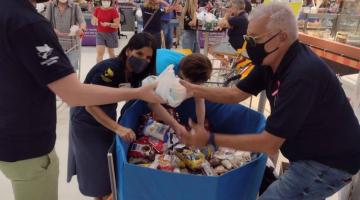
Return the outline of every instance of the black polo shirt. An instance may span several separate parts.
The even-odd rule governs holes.
[[[38,13],[28,0],[3,0],[0,9],[0,122],[0,161],[14,161],[32,158],[44,155],[50,152],[54,147],[56,136],[56,99],[54,93],[46,86],[50,83],[68,75],[74,72],[68,59],[64,53],[50,24],[45,18]]]
[[[228,33],[229,38],[229,42],[234,49],[238,49],[242,47],[244,42],[243,35],[245,35],[247,33],[248,21],[248,17],[247,19],[248,14],[244,11],[239,14],[239,15],[232,17],[231,16],[228,20],[229,25],[230,23],[231,28],[229,28]]]
[[[274,135],[286,139],[281,148],[281,152],[292,162],[302,160],[314,160],[334,168],[341,169],[354,174],[360,169],[360,128],[359,123],[337,78],[328,66],[316,55],[304,45],[296,41],[289,49],[284,57],[275,73],[274,74],[270,67],[258,66],[251,72],[247,78],[237,84],[238,88],[251,94],[256,94],[265,89],[269,101],[271,106],[271,113],[267,120],[265,130]]]

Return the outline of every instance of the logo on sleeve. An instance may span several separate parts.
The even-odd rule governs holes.
[[[108,82],[112,82],[112,79],[110,79],[114,77],[114,73],[112,69],[110,68],[106,68],[108,69],[104,72],[105,73],[101,75],[101,79],[105,82],[110,83]]]
[[[45,65],[49,66],[58,62],[59,58],[60,57],[56,56],[51,57],[51,56],[53,52],[53,48],[50,47],[46,44],[42,45],[44,46],[37,46],[36,48],[38,56],[44,61],[39,64],[44,65]]]

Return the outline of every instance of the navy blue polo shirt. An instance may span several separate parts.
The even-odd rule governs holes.
[[[246,35],[247,31],[248,23],[248,17],[247,19],[248,14],[244,11],[239,14],[239,15],[231,17],[228,20],[228,22],[231,27],[228,31],[229,41],[229,42],[233,48],[237,50],[238,49],[242,47],[244,42],[243,35]]]
[[[278,67],[274,74],[270,67],[260,66],[256,66],[246,79],[239,82],[237,87],[243,91],[255,95],[265,89],[269,101],[271,106],[271,113],[267,120],[265,130],[274,135],[286,139],[281,148],[282,154],[292,162],[302,160],[313,160],[334,168],[340,169],[354,174],[360,169],[360,128],[359,123],[337,78],[331,69],[316,55],[308,48],[304,45],[296,41],[291,46]]]
[[[118,58],[112,58],[103,61],[97,64],[90,70],[85,79],[84,84],[92,84],[99,85],[116,88],[123,87],[120,85],[125,84],[131,87],[139,87],[142,79],[146,75],[139,75],[132,73],[127,73],[125,69],[125,64]],[[75,108],[73,119],[97,126],[102,126],[91,114],[87,112],[83,106]],[[116,120],[117,116],[116,110],[117,108],[117,102],[112,104],[100,105],[100,107],[108,116],[114,120]]]
[[[38,14],[34,7],[31,5],[29,0],[3,0],[0,9],[0,123],[0,161],[5,161],[9,162],[27,159],[42,156],[52,151],[54,147],[56,136],[56,100],[55,95],[46,85],[60,79],[74,72],[74,71],[67,57],[64,53],[61,47],[50,23],[42,15]]]

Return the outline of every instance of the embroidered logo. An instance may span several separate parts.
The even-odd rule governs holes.
[[[107,68],[107,70],[105,70],[104,74],[101,75],[101,79],[105,82],[107,83],[112,82],[112,79],[110,79],[114,77],[114,73],[112,69],[111,68]]]
[[[49,66],[53,64],[58,62],[59,58],[58,56],[50,57],[53,51],[53,48],[49,47],[47,44],[42,45],[44,46],[36,46],[37,54],[40,58],[44,60],[44,61],[39,64],[44,65],[45,65]]]

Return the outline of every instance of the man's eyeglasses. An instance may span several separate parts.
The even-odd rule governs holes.
[[[260,38],[265,36],[271,32],[269,32],[258,36],[255,36],[243,35],[244,41],[246,41],[248,46],[249,44],[251,47],[255,47],[257,45],[255,44],[259,44],[256,41]],[[281,31],[278,32],[278,33],[271,37],[268,41],[270,40],[279,34]],[[267,42],[266,40],[265,44]]]

